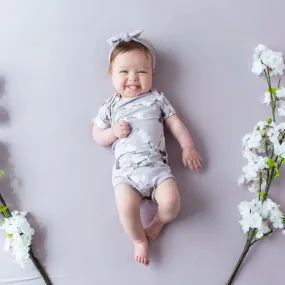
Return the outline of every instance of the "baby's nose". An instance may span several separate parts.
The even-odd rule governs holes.
[[[133,73],[129,75],[129,80],[132,81],[136,81],[138,78],[136,73]]]

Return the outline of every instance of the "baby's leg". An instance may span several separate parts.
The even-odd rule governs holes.
[[[132,240],[134,244],[135,259],[140,263],[147,265],[149,265],[149,260],[148,243],[142,224],[140,216],[140,211],[141,197],[128,185],[124,184],[120,184],[115,187],[115,196],[118,210],[120,219],[124,229],[128,235]]]
[[[157,236],[162,229],[164,225],[172,221],[177,215],[179,211],[180,207],[180,198],[176,182],[173,178],[170,178],[165,180],[160,184],[157,187],[155,191],[155,199],[158,204],[158,209],[156,214],[149,226],[145,230],[148,239],[152,240],[156,239]]]

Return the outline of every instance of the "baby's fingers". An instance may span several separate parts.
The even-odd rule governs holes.
[[[202,168],[202,164],[199,158],[200,157],[195,157],[197,158],[193,159],[193,164],[196,171],[198,171]]]
[[[192,169],[190,170],[194,170],[194,168],[193,161],[191,160],[187,160],[187,165]]]
[[[202,167],[202,160],[200,158],[200,157],[196,159],[196,161],[200,170]]]

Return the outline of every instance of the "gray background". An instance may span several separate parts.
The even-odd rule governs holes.
[[[254,198],[247,190],[237,185],[237,180],[245,163],[241,153],[241,138],[252,129],[256,121],[267,119],[271,110],[260,103],[267,87],[264,78],[257,78],[251,71],[253,49],[260,43],[284,53],[284,1],[270,0],[230,1],[224,0],[178,1],[128,0],[90,1],[85,0],[13,1],[0,0],[0,68],[7,78],[7,95],[0,101],[10,115],[2,116],[0,138],[11,145],[1,145],[1,162],[8,174],[2,190],[10,206],[29,211],[31,223],[37,232],[33,242],[38,255],[52,277],[55,285],[170,284],[187,285],[191,284],[214,285],[225,284],[241,252],[245,238],[238,223],[240,217],[236,206],[242,200]],[[109,36],[137,29],[145,30],[144,34],[156,47],[158,62],[154,86],[166,94],[188,127],[205,162],[204,171],[198,174],[182,167],[180,150],[176,141],[168,134],[167,144],[171,163],[179,184],[182,200],[182,209],[178,219],[167,227],[159,239],[151,244],[152,266],[146,267],[134,263],[131,244],[119,224],[111,184],[112,151],[98,146],[91,139],[91,121],[102,101],[114,92],[108,73],[107,59],[109,50],[106,40]],[[280,232],[259,243],[251,252],[235,284],[284,285],[284,238]],[[45,284],[38,278],[26,283],[22,280],[39,276],[32,266],[24,270],[12,263],[11,254],[0,253],[0,284],[7,284],[13,280],[21,280],[14,284]],[[281,197],[282,178],[273,184],[272,198],[285,207],[285,196]],[[0,234],[0,245],[4,244],[4,235]]]

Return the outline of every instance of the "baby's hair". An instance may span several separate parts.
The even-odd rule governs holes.
[[[145,53],[146,57],[151,56],[151,54],[148,48],[142,44],[138,42],[132,40],[128,42],[123,41],[118,44],[113,50],[111,54],[109,67],[109,71],[111,71],[112,65],[113,62],[118,55],[124,53],[132,51],[140,51]]]

